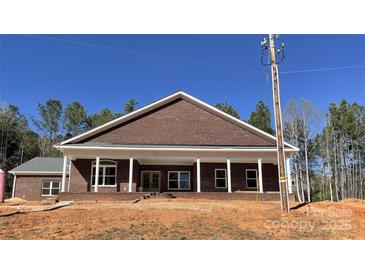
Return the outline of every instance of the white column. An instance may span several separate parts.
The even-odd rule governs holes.
[[[133,176],[133,158],[130,158],[129,173],[129,183],[128,192],[132,192],[132,188]]]
[[[262,159],[258,159],[258,171],[259,187],[259,192],[262,193],[263,193],[263,185],[262,170]]]
[[[230,159],[227,159],[227,176],[228,192],[230,193],[232,192],[231,185],[231,164]]]
[[[61,184],[61,192],[65,192],[66,183],[67,169],[67,161],[68,159],[66,155],[64,156],[63,167],[62,181]]]
[[[200,168],[200,160],[198,157],[197,162],[197,192],[199,192],[200,194],[201,190],[201,183]]]
[[[99,175],[100,162],[100,158],[98,155],[96,158],[96,165],[95,180],[94,192],[98,192]]]
[[[290,158],[287,158],[286,161],[286,171],[287,181],[288,187],[288,191],[291,195],[292,191],[292,184],[291,173]]]
[[[12,198],[15,198],[16,182],[16,176],[14,173],[14,178],[12,192]]]
[[[68,175],[68,179],[67,192],[70,192],[71,174],[72,164],[72,160],[70,157],[69,162],[69,166]]]

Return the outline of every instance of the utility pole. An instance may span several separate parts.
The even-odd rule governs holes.
[[[267,45],[267,40],[265,37],[261,44],[263,55],[266,51],[270,56],[270,64],[265,64],[262,57],[262,63],[265,65],[271,65],[273,96],[276,129],[277,145],[278,173],[279,173],[279,182],[281,201],[281,208],[284,213],[289,213],[289,200],[287,186],[287,178],[285,174],[285,156],[283,134],[282,120],[281,113],[280,98],[279,81],[278,68],[277,64],[283,61],[284,57],[284,42],[281,49],[276,49],[274,40],[279,38],[271,34],[269,36],[269,45]],[[280,59],[278,63],[276,56],[281,56],[281,61]]]

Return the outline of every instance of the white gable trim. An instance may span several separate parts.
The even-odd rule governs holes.
[[[155,102],[154,102],[128,114],[115,119],[105,124],[88,131],[84,133],[67,140],[61,143],[61,146],[72,142],[79,141],[80,141],[93,135],[99,133],[103,131],[111,128],[119,124],[127,121],[143,114],[167,103],[179,98],[181,96],[179,96],[181,92],[178,92],[173,94]]]
[[[182,92],[186,98],[187,98],[196,103],[204,108],[208,109],[215,113],[219,116],[223,117],[237,125],[246,127],[253,130],[255,132],[259,135],[268,137],[269,138],[276,141],[276,137],[272,136],[272,135],[253,126],[222,111],[194,97],[183,92]],[[287,146],[293,149],[299,149],[287,143],[283,143]]]
[[[182,91],[179,91],[173,94],[139,109],[131,113],[118,118],[96,128],[74,137],[65,141],[61,143],[61,146],[68,144],[72,142],[79,141],[94,135],[118,125],[129,120],[139,116],[158,107],[180,98],[191,102],[205,109],[214,113],[220,117],[225,119],[239,126],[243,126],[250,129],[255,132],[260,136],[260,135],[276,141],[275,137],[253,126],[230,115],[200,100]],[[299,150],[298,148],[287,143],[284,144],[292,149]],[[56,147],[59,148],[59,146]]]

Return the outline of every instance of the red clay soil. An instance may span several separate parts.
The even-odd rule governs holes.
[[[271,202],[225,201],[170,199],[148,199],[134,204],[130,202],[80,202],[68,207],[48,212],[31,212],[5,217],[0,217],[0,239],[135,239],[139,240],[160,239],[180,240],[201,239],[207,240],[232,239],[365,239],[365,201],[349,200],[339,203],[323,202],[302,206],[298,206],[288,215],[281,214],[279,203]],[[0,213],[15,209],[0,205]],[[26,210],[34,205],[21,205],[21,209]]]

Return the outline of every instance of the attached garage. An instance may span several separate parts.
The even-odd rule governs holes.
[[[40,200],[52,197],[57,197],[58,193],[59,193],[62,179],[63,159],[61,158],[50,158],[36,157],[8,172],[14,176],[12,195],[12,197],[17,197],[29,200]]]

